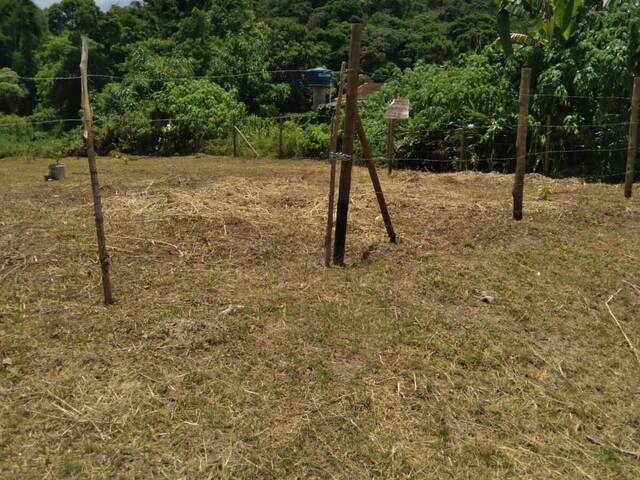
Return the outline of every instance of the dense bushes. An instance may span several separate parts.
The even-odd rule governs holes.
[[[612,179],[624,169],[629,103],[634,76],[640,75],[640,4],[623,0],[608,10],[592,11],[585,15],[567,44],[553,43],[536,47],[515,46],[514,56],[507,60],[501,52],[487,47],[482,53],[463,56],[457,66],[420,65],[395,74],[382,90],[363,105],[363,116],[377,154],[384,154],[386,141],[386,126],[383,116],[384,109],[393,98],[404,97],[411,99],[413,112],[410,121],[399,123],[399,157],[424,158],[452,163],[458,156],[457,128],[463,126],[467,151],[472,160],[482,160],[480,168],[501,167],[509,171],[513,164],[518,87],[521,67],[528,66],[534,70],[530,112],[529,155],[529,168],[540,169],[546,141],[552,153],[554,171],[558,174],[580,174]],[[425,163],[409,162],[410,166],[443,167],[441,162]],[[552,125],[549,138],[545,126],[548,122]]]
[[[454,132],[464,126],[471,153],[476,157],[487,158],[494,154],[490,145],[510,141],[514,131],[516,106],[516,99],[513,86],[501,65],[490,61],[491,53],[487,52],[483,55],[471,55],[465,58],[460,66],[443,67],[435,65],[420,64],[397,75],[385,84],[382,90],[363,105],[363,117],[376,152],[381,155],[386,149],[386,123],[383,114],[392,99],[402,97],[411,100],[413,114],[408,122],[398,122],[398,156],[404,158],[453,159],[458,153],[458,140]],[[420,162],[410,162],[419,166]]]
[[[101,151],[106,152],[114,150],[130,153],[146,154],[153,153],[170,154],[189,153],[201,151],[210,143],[227,137],[234,120],[244,117],[244,105],[235,98],[235,93],[226,91],[216,84],[203,80],[193,80],[181,82],[166,82],[156,92],[143,91],[144,96],[130,83],[108,85],[97,97],[96,108],[97,129],[96,133]]]
[[[44,156],[59,157],[71,155],[79,155],[83,150],[82,134],[80,128],[69,129],[60,123],[40,125],[33,125],[30,119],[22,116],[0,114],[0,158],[10,156]]]

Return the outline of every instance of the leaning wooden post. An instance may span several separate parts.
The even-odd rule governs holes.
[[[517,159],[513,192],[513,199],[514,203],[513,212],[513,218],[518,221],[523,220],[523,207],[524,185],[526,170],[527,142],[528,125],[529,103],[531,75],[531,68],[523,68],[521,72],[521,81],[519,97],[519,114],[516,147],[516,153]]]
[[[361,46],[362,24],[353,24],[351,34],[351,41],[349,57],[348,84],[348,93],[344,133],[343,148],[344,157],[341,161],[339,192],[337,207],[336,230],[334,248],[334,265],[344,266],[349,204],[350,200],[351,178],[353,163],[353,150],[358,98],[358,87]]]
[[[387,153],[388,169],[389,176],[391,175],[393,170],[394,159],[395,141],[395,120],[389,118],[388,123]]]
[[[328,208],[327,223],[325,237],[325,265],[327,268],[331,266],[331,245],[333,230],[335,195],[336,173],[336,160],[334,154],[336,153],[338,145],[338,134],[340,123],[345,77],[346,70],[347,66],[346,62],[342,62],[339,80],[338,94],[336,104],[335,114],[332,121],[331,141],[330,150],[330,176],[329,189]]]
[[[87,37],[82,36],[82,49],[80,69],[81,69],[81,101],[84,114],[84,135],[86,142],[87,153],[93,197],[97,237],[99,258],[101,267],[104,298],[104,304],[109,305],[114,303],[110,278],[109,267],[109,257],[106,244],[100,189],[97,170],[93,131],[92,132],[93,120],[89,99],[88,86],[88,42]]]
[[[361,119],[359,115],[356,116],[356,131],[361,144],[364,158],[374,189],[389,238],[391,243],[397,243],[396,235],[388,209],[382,188],[373,159],[373,153],[367,138],[365,130]]]
[[[635,177],[635,163],[637,155],[638,125],[640,105],[640,77],[636,77],[634,83],[629,132],[629,139],[627,161],[626,168],[625,191],[625,198],[631,198],[633,193],[633,185]]]
[[[250,148],[256,157],[260,156],[256,149],[255,148],[241,130],[236,126],[234,126],[235,131],[240,134],[241,137],[249,148]]]

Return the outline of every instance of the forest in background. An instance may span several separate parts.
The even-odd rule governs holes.
[[[457,129],[464,126],[469,160],[479,168],[510,170],[514,153],[519,70],[525,65],[534,68],[534,96],[531,103],[531,169],[538,169],[544,144],[552,141],[556,174],[608,175],[622,170],[633,75],[640,75],[640,8],[635,0],[612,1],[606,7],[598,1],[572,2],[575,12],[560,11],[561,1],[542,3],[555,6],[555,17],[572,15],[574,23],[556,39],[534,23],[535,14],[521,6],[537,2],[517,2],[430,0],[150,0],[101,12],[92,0],[63,0],[43,12],[29,0],[0,0],[0,156],[24,153],[58,155],[81,154],[80,116],[80,92],[78,76],[81,34],[90,36],[90,87],[99,151],[145,154],[229,153],[232,124],[241,124],[262,154],[274,154],[277,141],[276,115],[310,112],[311,96],[303,70],[321,65],[337,71],[346,57],[351,23],[364,22],[361,81],[385,82],[384,88],[361,105],[362,114],[377,155],[385,151],[386,125],[381,113],[395,96],[412,100],[412,118],[398,126],[398,155],[406,166],[446,169],[453,165],[458,151]],[[327,157],[330,107],[284,122],[285,155]],[[496,42],[500,33],[499,7],[511,2],[512,29],[529,34],[524,41],[516,41],[510,56]],[[546,122],[555,126],[550,134],[545,127]]]

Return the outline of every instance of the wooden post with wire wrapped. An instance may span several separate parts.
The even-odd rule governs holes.
[[[356,24],[352,25],[348,70],[348,95],[346,103],[346,108],[344,134],[342,154],[334,153],[334,158],[340,159],[341,165],[339,190],[333,258],[334,265],[345,266],[345,254],[352,171],[354,162],[354,142],[357,134],[363,147],[363,154],[368,169],[391,242],[396,243],[396,237],[383,193],[369,146],[358,111],[358,88],[361,52],[362,25]]]

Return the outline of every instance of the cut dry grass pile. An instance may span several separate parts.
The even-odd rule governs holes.
[[[326,270],[321,266],[328,167],[321,162],[192,158],[99,160],[117,306],[102,307],[89,182],[85,161],[68,158],[66,182],[43,184],[47,160],[4,159],[0,163],[0,354],[5,361],[0,372],[0,478],[546,478],[634,479],[640,477],[640,460],[629,453],[640,450],[640,368],[622,330],[636,347],[640,347],[640,201],[624,201],[620,187],[528,178],[525,222],[510,221],[511,176],[475,174],[439,175],[405,172],[382,178],[401,244],[389,246],[365,169],[355,169],[348,249],[349,268]],[[482,303],[483,294],[496,298],[492,304]]]

